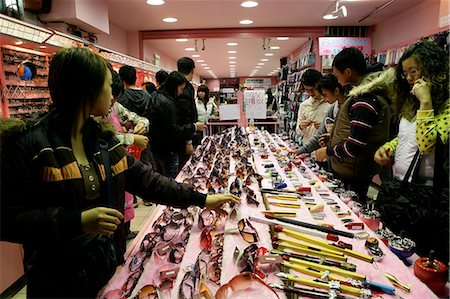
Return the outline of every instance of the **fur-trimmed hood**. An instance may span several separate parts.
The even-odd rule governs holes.
[[[350,91],[348,96],[355,98],[368,93],[381,95],[388,98],[386,98],[391,104],[394,96],[395,96],[394,87],[395,81],[396,79],[395,70],[396,69],[392,68],[382,72],[371,73],[364,77],[361,83]]]

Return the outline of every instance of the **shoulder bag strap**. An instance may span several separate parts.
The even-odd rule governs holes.
[[[406,173],[402,182],[404,183],[402,184],[407,184],[409,183],[409,179],[411,176],[412,175],[413,180],[415,176],[416,175],[419,168],[422,155],[419,150],[418,148],[417,150]]]
[[[108,207],[114,207],[114,198],[113,187],[112,174],[110,162],[110,158],[108,150],[108,144],[107,142],[103,140],[99,140],[99,145],[105,170],[106,175],[107,197],[107,203]]]

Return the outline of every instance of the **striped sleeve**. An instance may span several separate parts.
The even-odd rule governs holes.
[[[375,97],[363,97],[356,99],[349,109],[350,121],[350,134],[345,142],[336,145],[332,147],[331,146],[327,147],[327,155],[339,158],[348,157],[354,158],[361,154],[367,146],[368,138],[373,127],[377,124],[381,107],[378,101]]]

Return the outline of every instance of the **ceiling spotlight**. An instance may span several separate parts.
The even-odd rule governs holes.
[[[180,38],[175,40],[178,42],[186,42],[189,40],[186,38]]]
[[[204,51],[206,49],[205,44],[205,39],[202,39],[202,51]]]
[[[229,42],[231,43],[227,43],[227,46],[237,46],[238,44],[234,42]]]
[[[197,58],[201,56],[199,54],[195,54],[191,56],[194,58]]]
[[[252,24],[254,22],[251,20],[242,20],[238,22],[241,24],[246,25]]]
[[[178,20],[176,18],[170,17],[166,17],[168,18],[164,18],[163,21],[169,23],[177,22]]]
[[[197,60],[198,63],[200,63],[204,62],[204,60]]]
[[[275,54],[271,53],[266,53],[265,56],[273,56]]]
[[[260,61],[264,61],[262,62],[267,61],[268,61],[268,59],[264,58],[265,59],[260,59]]]
[[[258,2],[254,1],[245,1],[241,3],[241,7],[250,8],[258,6]]]
[[[165,4],[165,1],[163,0],[147,0],[146,3],[150,5],[156,5],[154,6],[161,5]]]
[[[270,49],[275,50],[277,50],[281,48],[278,46],[271,46]]]
[[[185,51],[195,51],[195,48],[189,47],[190,48],[185,48]]]
[[[266,50],[266,38],[263,38],[263,42],[262,47],[263,50]]]
[[[238,52],[233,50],[232,51],[228,51],[229,54],[234,54]]]
[[[277,37],[277,40],[289,40],[289,37]]]
[[[336,19],[340,17],[347,17],[347,10],[345,5],[340,5],[340,0],[336,0],[335,9],[334,11],[329,14],[324,15],[323,18],[324,19],[330,20],[332,19]]]

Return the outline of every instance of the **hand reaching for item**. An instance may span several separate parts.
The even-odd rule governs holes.
[[[112,235],[122,221],[123,217],[122,213],[115,209],[103,207],[97,207],[81,212],[81,222],[83,231],[89,233],[105,235]]]
[[[389,149],[385,149],[382,145],[375,153],[374,156],[374,160],[377,164],[382,165],[384,165],[390,161],[390,151]]]
[[[316,160],[321,161],[322,161],[326,160],[328,156],[327,155],[326,150],[327,148],[325,147],[323,147],[321,148],[317,150],[316,150],[315,154],[316,156]]]
[[[328,144],[331,134],[329,133],[325,133],[321,135],[320,134],[319,142],[318,140],[319,146],[324,147]]]
[[[302,130],[309,126],[311,123],[311,121],[309,120],[303,120],[305,121],[301,121],[300,124],[300,129],[302,129]]]
[[[212,195],[207,195],[207,197],[205,203],[205,207],[209,209],[214,210],[220,213],[225,213],[221,208],[224,203],[230,202],[235,204],[239,204],[240,202],[240,198],[232,194],[214,194]]]

